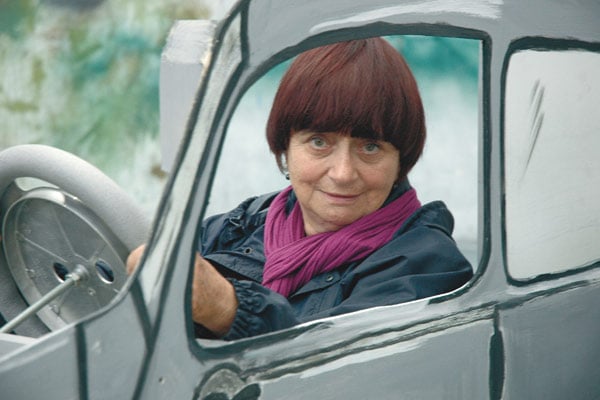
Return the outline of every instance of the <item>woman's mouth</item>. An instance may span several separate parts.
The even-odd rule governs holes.
[[[334,203],[343,204],[347,203],[351,203],[359,196],[356,194],[347,194],[337,193],[327,192],[323,192],[329,200],[330,201]]]

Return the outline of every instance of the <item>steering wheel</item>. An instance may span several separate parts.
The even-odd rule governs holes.
[[[44,145],[19,145],[0,152],[0,240],[2,244],[0,253],[0,314],[7,322],[61,284],[75,271],[82,272],[85,278],[46,305],[37,312],[37,318],[30,318],[14,329],[15,333],[36,337],[88,315],[109,303],[119,291],[127,278],[125,260],[129,252],[144,242],[149,231],[150,221],[126,192],[94,166],[68,152]],[[29,190],[23,189],[19,178],[32,178],[43,181],[42,185]]]

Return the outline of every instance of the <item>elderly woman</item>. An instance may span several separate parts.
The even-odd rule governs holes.
[[[302,322],[377,306],[395,304],[447,292],[459,287],[472,277],[472,269],[451,238],[453,217],[441,201],[422,206],[406,177],[422,153],[425,140],[425,127],[423,107],[414,77],[401,55],[382,38],[339,43],[314,49],[297,57],[283,78],[275,98],[267,126],[267,140],[279,166],[292,185],[278,193],[248,199],[231,212],[209,218],[201,224],[193,285],[192,312],[198,337],[217,337],[228,340],[252,336],[285,328]],[[132,269],[142,249],[131,255],[128,265]]]

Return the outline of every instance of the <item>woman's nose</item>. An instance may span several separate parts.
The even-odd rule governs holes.
[[[353,181],[357,177],[357,172],[351,152],[349,149],[339,148],[331,155],[331,163],[328,171],[330,178],[337,182],[342,183]]]

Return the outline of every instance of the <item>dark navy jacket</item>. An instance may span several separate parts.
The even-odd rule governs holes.
[[[401,303],[450,291],[466,283],[472,277],[472,269],[469,263],[457,248],[451,236],[454,218],[444,204],[438,201],[427,204],[415,212],[396,233],[391,241],[363,260],[349,263],[329,272],[316,276],[287,298],[261,285],[264,262],[263,239],[264,225],[268,206],[277,193],[248,199],[230,212],[209,218],[202,223],[198,251],[217,268],[219,272],[233,283],[239,303],[237,314],[230,330],[223,339],[228,340],[252,336],[285,328],[307,321],[377,306]],[[205,329],[197,324],[195,333],[200,337],[214,337]],[[402,193],[410,186],[406,183]]]

